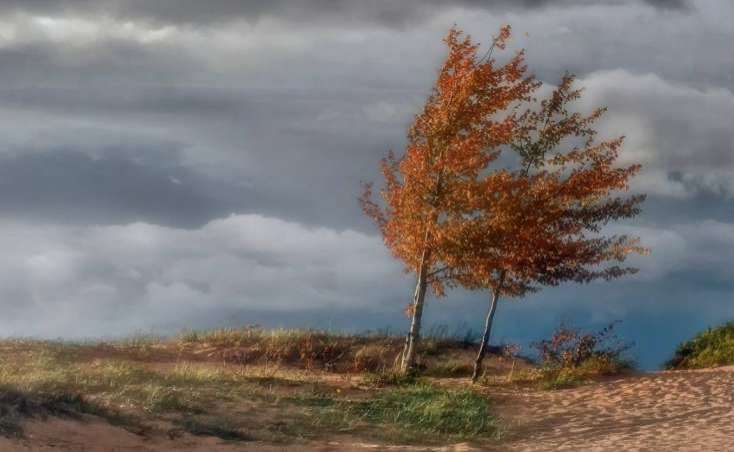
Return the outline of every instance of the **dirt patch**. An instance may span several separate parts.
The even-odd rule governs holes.
[[[58,419],[49,419],[42,422],[34,421],[28,422],[25,426],[26,437],[22,439],[0,438],[0,451],[56,452],[62,450],[66,452],[130,452],[134,451],[147,452],[176,451],[200,452],[259,451],[270,452],[289,450],[309,451],[359,451],[380,450],[403,451],[468,451],[481,450],[464,443],[440,447],[394,446],[365,442],[357,438],[346,436],[336,437],[327,441],[312,441],[287,445],[267,444],[260,442],[229,442],[211,437],[199,437],[186,434],[173,438],[160,434],[149,436],[136,435],[101,421],[85,421]]]

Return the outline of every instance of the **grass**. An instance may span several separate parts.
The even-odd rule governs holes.
[[[427,379],[400,376],[391,371],[403,338],[384,332],[354,335],[314,331],[283,330],[267,331],[253,328],[187,332],[169,340],[147,335],[113,342],[73,342],[18,340],[0,340],[0,435],[22,437],[24,419],[52,416],[99,417],[139,435],[198,435],[213,436],[230,441],[261,441],[287,443],[344,433],[386,441],[399,441],[419,444],[440,442],[452,438],[481,441],[494,439],[498,430],[486,398],[468,389],[448,389],[429,384]],[[457,375],[464,371],[455,353],[471,352],[466,343],[442,330],[424,341],[424,352],[431,356],[422,363],[428,375]]]
[[[486,387],[510,385],[534,388],[545,390],[554,390],[570,388],[594,382],[602,378],[612,376],[624,374],[634,370],[634,362],[617,357],[613,358],[602,355],[594,355],[584,360],[576,366],[554,366],[548,365],[537,367],[520,369],[506,375],[491,375],[485,374],[479,381],[480,385]]]
[[[365,374],[364,383],[369,386],[379,388],[390,386],[396,386],[416,383],[416,376],[413,374],[404,374],[390,370],[387,370],[378,372]]]
[[[413,381],[385,388],[374,393],[369,397],[357,399],[335,397],[326,393],[301,394],[286,401],[301,406],[308,415],[304,419],[308,427],[344,433],[349,432],[378,439],[411,443],[433,443],[451,440],[470,440],[495,439],[499,436],[500,428],[486,397],[470,389],[447,389],[422,381]]]
[[[605,354],[592,354],[577,365],[553,365],[547,363],[538,367],[520,369],[506,375],[484,375],[479,382],[481,386],[497,386],[510,385],[532,387],[543,390],[554,390],[570,388],[594,382],[601,378],[624,374],[634,370],[635,366],[634,362],[625,359],[619,356],[612,356]]]
[[[618,375],[628,372],[634,369],[634,363],[617,357],[612,357],[601,355],[593,355],[588,358],[584,359],[579,365],[570,367],[542,367],[535,374],[535,381],[539,388],[547,390],[563,389],[574,387],[595,381],[602,377]]]
[[[619,320],[609,324],[597,332],[587,332],[563,323],[554,330],[550,338],[532,344],[539,356],[539,366],[530,376],[530,381],[542,389],[559,389],[577,386],[604,377],[625,373],[634,369],[635,363],[626,357],[633,344],[621,340],[615,333]]]
[[[471,363],[464,360],[453,359],[449,359],[435,364],[426,370],[424,374],[428,376],[440,378],[456,378],[471,377],[473,370],[473,366]]]
[[[482,437],[497,436],[499,430],[497,422],[492,414],[486,398],[469,389],[450,390],[423,383],[419,383],[391,388],[378,394],[375,398],[351,404],[343,412],[367,422],[393,428],[401,438],[415,438],[419,435],[430,438],[439,438],[468,439]]]
[[[265,330],[258,327],[229,328],[207,331],[185,331],[177,337],[182,349],[205,346],[217,348],[223,361],[233,364],[244,365],[283,365],[296,366],[310,370],[322,370],[342,372],[381,372],[393,367],[402,347],[404,338],[386,331],[367,332],[355,335],[323,330],[301,330],[287,329]],[[458,330],[450,333],[446,327],[432,327],[422,339],[420,346],[420,355],[428,357],[441,357],[448,350],[465,350],[473,346],[471,330]]]
[[[22,437],[21,420],[26,417],[37,418],[44,418],[50,415],[64,416],[75,415],[84,411],[82,399],[61,395],[53,397],[33,397],[11,388],[1,388],[0,393],[0,433],[5,436]]]
[[[541,373],[541,375],[537,382],[538,387],[545,390],[554,390],[570,388],[584,384],[588,382],[589,378],[575,369],[563,368],[561,369],[548,369]]]
[[[673,358],[666,363],[666,369],[689,369],[715,367],[730,365],[734,365],[734,320],[715,328],[710,328],[698,334],[693,338],[680,344],[675,351]]]
[[[135,417],[126,415],[117,411],[111,410],[87,400],[80,395],[61,393],[55,394],[33,393],[23,393],[12,387],[1,387],[0,392],[0,435],[8,437],[23,437],[22,423],[26,418],[45,419],[50,416],[74,418],[78,419],[86,415],[93,415],[107,420],[110,424],[122,427],[131,432],[138,434],[143,434],[149,429]]]

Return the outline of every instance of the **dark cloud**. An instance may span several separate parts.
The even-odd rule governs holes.
[[[55,223],[95,224],[123,223],[140,221],[187,226],[202,224],[214,217],[228,213],[226,208],[216,199],[201,190],[201,181],[196,180],[191,172],[180,167],[156,168],[120,158],[110,157],[94,159],[84,154],[51,150],[42,154],[21,155],[0,160],[0,215],[5,217],[22,218]]]
[[[239,212],[285,213],[290,202],[271,198],[253,188],[232,185],[208,178],[179,165],[166,162],[162,157],[167,156],[175,162],[177,153],[173,150],[156,150],[154,159],[150,158],[151,150],[119,149],[108,149],[105,156],[94,158],[82,153],[59,150],[11,156],[0,159],[0,217],[45,223],[74,225],[95,224],[122,224],[140,221],[156,224],[186,228],[200,227],[211,220]]]
[[[673,9],[684,10],[692,7],[688,0],[643,0],[648,4],[657,8],[666,9]]]
[[[135,0],[3,0],[1,11],[24,11],[36,14],[109,14],[120,18],[168,23],[196,25],[219,23],[241,20],[253,22],[269,16],[304,23],[341,21],[345,23],[383,24],[389,26],[400,26],[421,21],[442,10],[453,8],[467,8],[494,11],[574,7],[604,4],[619,4],[640,3],[663,9],[686,9],[687,0],[594,0],[460,0],[449,2],[441,0],[305,0],[301,1],[277,0],[266,1],[254,0],[159,0],[155,1]]]

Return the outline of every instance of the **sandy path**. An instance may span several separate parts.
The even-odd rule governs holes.
[[[734,450],[734,367],[709,370],[693,371],[660,372],[558,391],[524,392],[509,392],[500,396],[498,409],[507,411],[510,430],[503,450],[539,450],[661,451],[682,450],[715,451]]]

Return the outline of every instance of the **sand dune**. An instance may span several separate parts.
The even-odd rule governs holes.
[[[505,419],[511,429],[502,450],[568,450],[639,451],[680,450],[718,451],[734,450],[734,367],[708,370],[659,372],[558,391],[508,391],[500,396],[500,408],[509,412]]]

